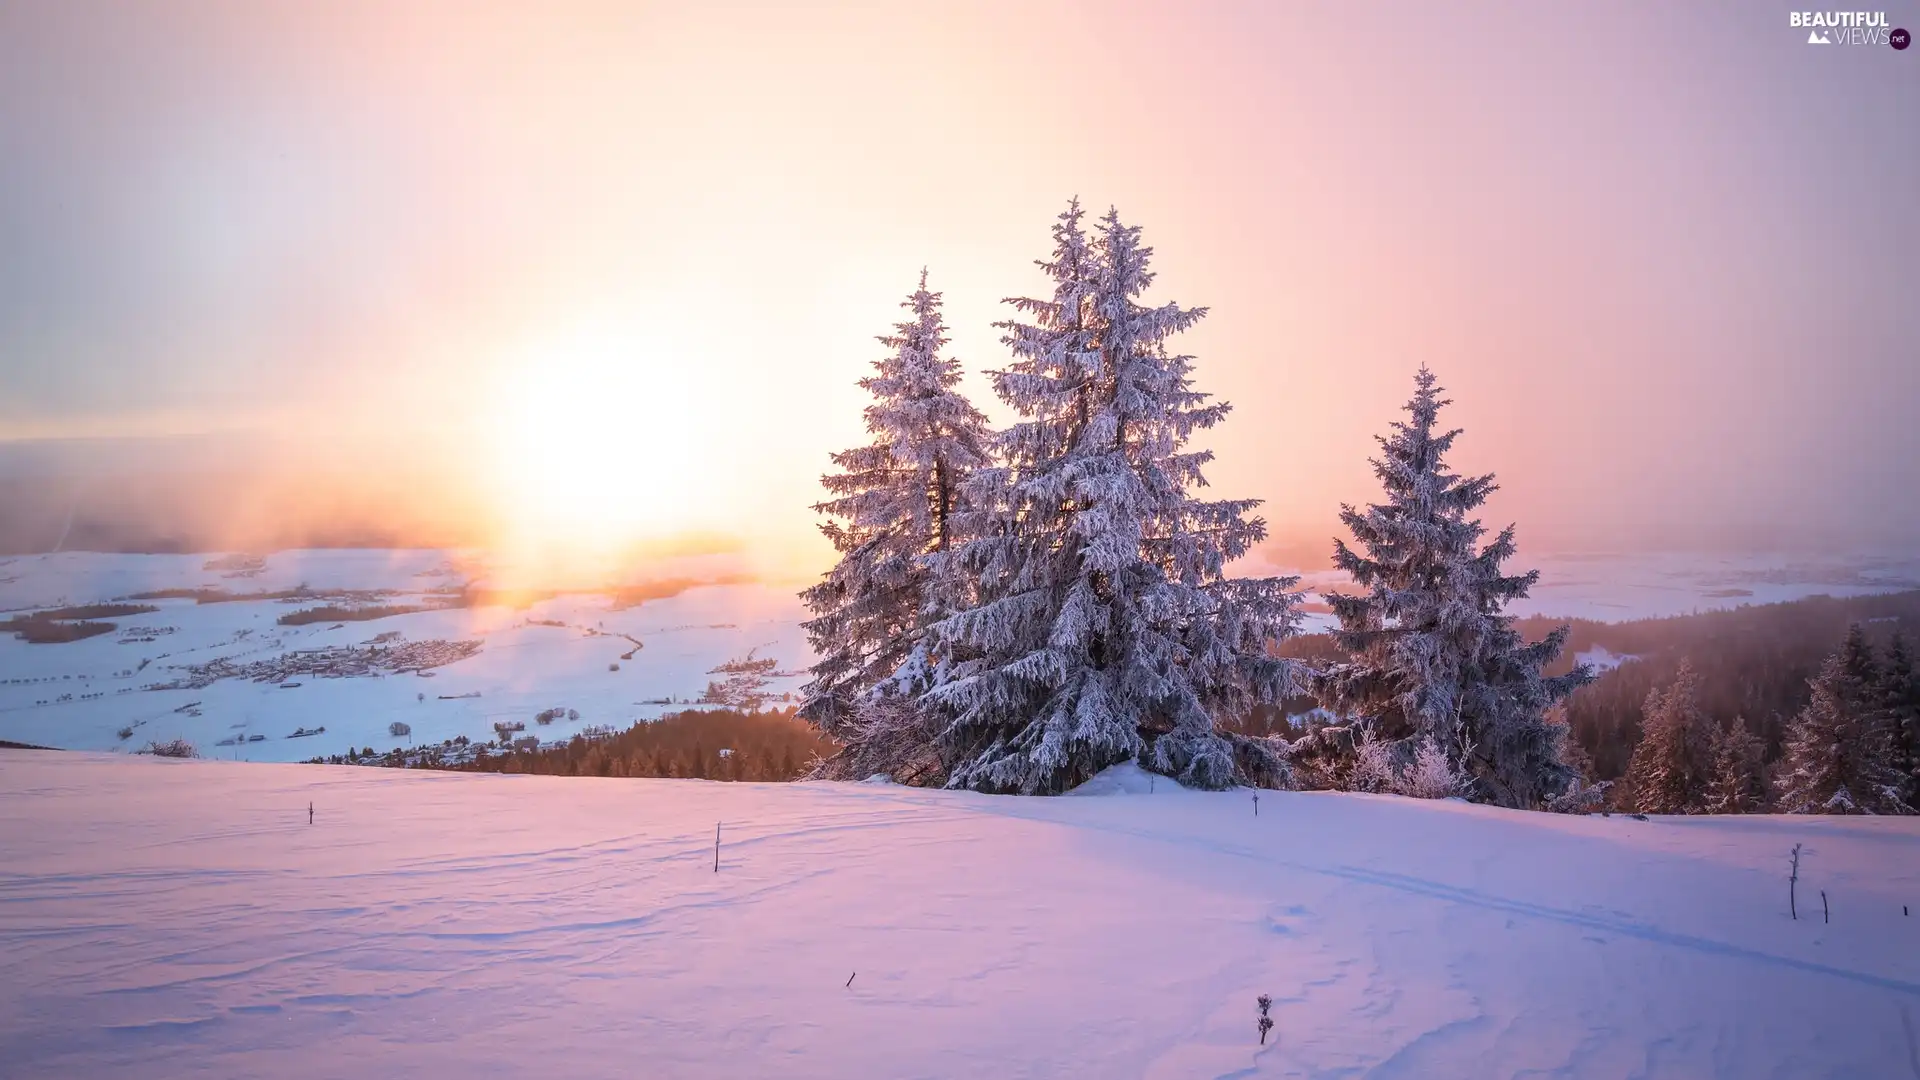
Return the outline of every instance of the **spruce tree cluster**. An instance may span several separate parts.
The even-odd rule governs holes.
[[[1434,797],[1462,794],[1522,808],[1552,804],[1576,779],[1565,728],[1549,712],[1589,674],[1543,675],[1564,645],[1565,628],[1528,643],[1505,611],[1537,578],[1501,570],[1516,548],[1511,526],[1489,541],[1472,513],[1495,488],[1492,477],[1458,478],[1443,461],[1459,431],[1438,431],[1439,387],[1422,368],[1407,423],[1396,425],[1375,464],[1387,501],[1341,515],[1359,548],[1336,541],[1336,560],[1365,592],[1331,596],[1345,659],[1318,674],[1278,653],[1300,618],[1296,578],[1229,577],[1225,568],[1267,536],[1253,500],[1198,498],[1212,454],[1190,446],[1195,434],[1221,423],[1231,408],[1194,387],[1194,360],[1172,344],[1207,311],[1150,300],[1152,248],[1112,210],[1091,225],[1076,199],[1055,221],[1051,256],[1037,263],[1052,285],[1048,295],[1008,300],[1015,315],[999,325],[1013,360],[990,375],[995,393],[1018,419],[994,432],[960,393],[935,294],[922,283],[867,388],[869,444],[834,455],[824,527],[841,560],[804,598],[817,660],[801,713],[843,746],[821,774],[852,779],[872,774],[992,792],[1057,793],[1127,760],[1199,788],[1244,783],[1277,786],[1332,776]],[[1342,737],[1233,734],[1229,727],[1311,688],[1347,724]],[[1294,765],[1327,752],[1339,761]]]
[[[1299,687],[1295,666],[1272,649],[1297,625],[1296,578],[1227,578],[1224,568],[1266,537],[1253,500],[1197,499],[1211,454],[1188,445],[1193,434],[1221,422],[1230,409],[1192,386],[1193,358],[1172,350],[1170,340],[1205,316],[1205,309],[1143,302],[1154,277],[1140,231],[1109,211],[1088,234],[1077,199],[1057,220],[1052,257],[1038,263],[1054,285],[1049,296],[1009,300],[1016,317],[1000,325],[1014,362],[991,375],[995,392],[1020,418],[1010,428],[941,455],[916,445],[947,427],[875,424],[891,386],[871,381],[873,444],[835,457],[843,472],[826,480],[840,499],[820,505],[842,561],[804,597],[816,618],[807,625],[820,657],[803,711],[847,746],[841,757],[869,767],[894,756],[934,757],[914,769],[920,781],[994,792],[1057,793],[1128,760],[1202,788],[1270,779],[1285,753],[1283,743],[1224,735],[1215,720],[1282,700]],[[948,419],[980,415],[957,400],[940,410]]]
[[[1496,488],[1492,476],[1461,478],[1443,460],[1460,432],[1437,429],[1442,400],[1434,375],[1422,367],[1406,423],[1395,424],[1374,464],[1386,501],[1341,514],[1358,547],[1336,540],[1335,559],[1363,592],[1330,595],[1344,657],[1317,673],[1278,653],[1300,618],[1296,578],[1229,578],[1225,568],[1267,536],[1253,500],[1197,498],[1211,454],[1189,443],[1230,411],[1193,385],[1194,360],[1171,345],[1207,311],[1145,299],[1155,276],[1139,230],[1110,211],[1089,229],[1076,199],[1054,224],[1046,296],[1008,300],[1016,315],[999,325],[1013,362],[991,374],[993,390],[1018,420],[993,433],[961,394],[934,295],[922,284],[867,389],[869,444],[834,456],[824,530],[842,557],[821,583],[803,593],[817,661],[801,713],[843,746],[821,774],[848,779],[872,774],[992,792],[1058,793],[1126,760],[1196,787],[1353,781],[1434,797],[1465,795],[1516,807],[1558,806],[1577,796],[1578,754],[1554,708],[1590,674],[1544,675],[1565,644],[1565,627],[1529,643],[1505,612],[1538,578],[1502,570],[1516,550],[1512,526],[1490,539],[1473,513]],[[1298,737],[1241,735],[1226,728],[1310,688],[1343,724]],[[1703,798],[1713,745],[1691,749],[1682,776],[1688,801]]]

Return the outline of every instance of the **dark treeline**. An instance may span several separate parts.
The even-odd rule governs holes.
[[[281,616],[276,620],[279,625],[296,626],[323,623],[369,621],[395,616],[430,611],[438,608],[419,605],[383,605],[352,607],[335,605],[324,605],[318,607],[302,609]]]
[[[0,632],[13,632],[19,639],[32,644],[53,644],[73,642],[113,632],[118,629],[116,624],[99,620],[156,612],[157,608],[144,605],[120,603],[67,607],[18,615],[0,622]]]
[[[324,762],[458,771],[572,776],[696,778],[729,781],[788,781],[800,778],[818,758],[839,749],[788,711],[691,710],[637,723],[625,731],[579,735],[561,745],[494,748],[461,740],[425,747],[397,749],[386,754],[358,753],[328,758]]]

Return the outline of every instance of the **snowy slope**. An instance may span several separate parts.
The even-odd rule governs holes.
[[[1920,920],[1900,913],[1920,901],[1920,823],[1897,820],[1567,818],[1374,796],[1263,793],[1196,794],[1111,776],[1104,797],[1016,799],[860,785],[726,785],[701,782],[421,774],[379,770],[0,751],[0,1056],[8,1080],[66,1077],[1151,1077],[1909,1077],[1920,1023]],[[1799,922],[1786,915],[1785,852],[1804,843]],[[1277,1027],[1266,1048],[1257,1044],[1255,996],[1272,994]],[[724,820],[721,871],[712,869],[715,822]]]

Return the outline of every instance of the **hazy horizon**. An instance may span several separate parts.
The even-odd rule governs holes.
[[[941,292],[968,390],[997,423],[1010,419],[981,374],[1004,363],[1000,298],[1039,291],[1049,223],[1069,196],[1120,210],[1157,250],[1153,298],[1212,309],[1180,345],[1197,357],[1197,384],[1236,406],[1212,437],[1214,493],[1263,498],[1275,550],[1309,552],[1336,533],[1338,505],[1378,495],[1366,461],[1426,362],[1450,391],[1459,471],[1499,473],[1488,524],[1518,523],[1522,550],[1919,550],[1920,371],[1909,310],[1920,291],[1920,143],[1920,50],[1809,48],[1781,10],[1734,4],[1518,9],[1503,6],[943,5],[336,4],[307,9],[210,2],[175,6],[17,5],[0,14],[0,476],[18,535],[63,534],[76,508],[186,532],[477,536],[514,544],[716,535],[825,566],[811,511],[829,452],[862,442],[860,379],[923,266]],[[1894,26],[1920,24],[1920,6],[1888,7]]]

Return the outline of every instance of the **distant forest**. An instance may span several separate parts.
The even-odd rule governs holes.
[[[1783,727],[1810,701],[1809,681],[1843,642],[1851,624],[1861,624],[1875,648],[1884,648],[1896,629],[1903,629],[1910,643],[1920,636],[1920,590],[1842,600],[1823,596],[1792,602],[1614,624],[1573,619],[1568,649],[1549,673],[1570,669],[1575,654],[1602,647],[1613,654],[1637,657],[1573,693],[1567,703],[1568,720],[1576,737],[1592,758],[1594,779],[1614,779],[1623,775],[1641,732],[1642,709],[1651,689],[1673,683],[1682,660],[1690,660],[1700,680],[1698,703],[1710,718],[1721,723],[1739,717],[1764,744],[1768,763],[1780,757]],[[1538,618],[1523,620],[1520,627],[1531,640],[1570,620]]]
[[[317,760],[327,763],[480,772],[570,776],[695,778],[725,781],[791,781],[807,773],[815,759],[838,749],[791,711],[688,710],[641,722],[624,731],[586,733],[559,745],[495,748],[461,739],[426,747],[397,749],[384,754],[356,753]]]

